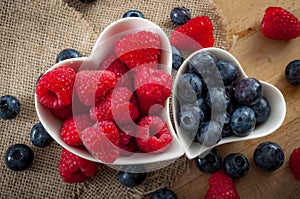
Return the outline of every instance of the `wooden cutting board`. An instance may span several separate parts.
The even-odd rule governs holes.
[[[250,162],[250,169],[247,175],[240,179],[234,180],[239,194],[242,199],[264,198],[265,199],[300,198],[300,181],[295,180],[289,169],[288,159],[291,153],[294,148],[300,147],[300,87],[296,87],[289,84],[285,79],[284,71],[287,64],[291,61],[296,59],[300,59],[300,38],[288,41],[277,41],[268,39],[263,36],[260,31],[259,26],[265,10],[268,6],[280,6],[287,9],[300,18],[300,0],[277,1],[273,0],[256,0],[252,1],[238,0],[212,0],[225,23],[228,29],[227,35],[233,44],[230,51],[240,62],[248,76],[271,83],[281,90],[285,98],[287,107],[287,112],[285,120],[281,128],[272,134],[266,137],[242,142],[227,144],[217,148],[221,151],[223,157],[230,153],[240,152],[247,156]],[[180,199],[199,199],[204,198],[208,187],[208,179],[210,175],[200,172],[195,166],[194,161],[190,160],[188,166],[187,171],[179,178],[172,188],[176,193]],[[265,141],[272,141],[278,143],[284,149],[285,157],[285,163],[281,168],[273,172],[268,173],[257,169],[253,161],[253,153],[258,144]]]

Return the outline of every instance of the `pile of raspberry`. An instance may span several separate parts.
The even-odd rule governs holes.
[[[164,66],[159,63],[161,52],[161,41],[160,36],[149,31],[141,31],[134,34],[128,34],[114,42],[114,51],[109,54],[106,58],[99,63],[94,64],[83,63],[79,70],[71,65],[62,65],[46,73],[39,79],[36,89],[36,94],[40,103],[47,107],[54,116],[63,120],[63,124],[61,128],[60,134],[65,143],[71,146],[86,149],[98,159],[106,163],[113,163],[119,156],[128,156],[135,152],[144,153],[157,153],[162,152],[167,149],[172,140],[172,136],[164,119],[160,117],[161,113],[164,109],[165,102],[171,93],[172,87],[172,78],[170,74],[164,70]]]

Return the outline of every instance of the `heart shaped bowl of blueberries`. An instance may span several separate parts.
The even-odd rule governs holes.
[[[193,53],[185,60],[179,69],[175,77],[172,98],[172,108],[176,132],[185,150],[186,156],[190,159],[206,154],[212,148],[223,144],[240,141],[258,138],[269,135],[277,130],[283,122],[286,114],[286,106],[284,98],[280,90],[271,84],[246,75],[237,59],[231,53],[219,48],[212,47],[210,48],[204,48]]]

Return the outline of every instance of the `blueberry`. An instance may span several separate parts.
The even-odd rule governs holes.
[[[89,3],[94,1],[96,0],[79,0],[84,3]]]
[[[254,112],[256,117],[256,121],[258,124],[263,123],[267,120],[270,114],[271,108],[268,101],[264,96],[260,101],[252,106],[251,107]]]
[[[226,88],[218,87],[210,87],[212,88],[208,88],[208,91],[206,97],[206,102],[210,107],[213,110],[211,111],[221,112],[225,112],[230,102],[230,98],[227,93],[225,89]]]
[[[15,97],[10,95],[5,95],[0,98],[0,118],[8,120],[16,118],[16,117],[20,112],[20,104],[19,100]]]
[[[9,169],[16,171],[22,171],[28,168],[32,163],[34,158],[34,154],[31,148],[24,144],[14,144],[7,149],[5,156],[5,163]]]
[[[232,84],[235,80],[236,81],[239,76],[239,71],[237,67],[234,63],[227,61],[223,60],[219,60],[216,65],[217,67],[220,72],[220,74],[225,86]]]
[[[179,123],[180,127],[190,132],[196,132],[196,130],[197,130],[204,119],[204,115],[201,109],[195,105],[185,104],[180,107],[178,119],[179,119]],[[194,134],[193,137],[195,136]]]
[[[174,46],[171,46],[172,52],[172,68],[176,70],[180,69],[179,68],[182,64],[184,59],[183,58],[181,53],[179,49]]]
[[[146,171],[145,173],[145,168],[141,167],[143,166],[134,165],[130,165],[122,168],[124,169],[120,171],[119,170],[118,178],[119,182],[123,185],[127,187],[134,187],[140,184],[146,179],[147,175]]]
[[[213,173],[217,171],[221,168],[222,164],[222,158],[219,152],[216,148],[214,148],[208,152],[204,157],[200,156],[196,157],[195,159],[195,163],[198,169],[203,172],[206,173]]]
[[[72,58],[76,58],[81,57],[81,54],[77,51],[73,49],[65,49],[63,50],[57,55],[56,62],[57,63],[64,60]]]
[[[170,15],[171,21],[179,25],[183,25],[184,24],[189,20],[191,19],[191,17],[190,13],[188,9],[184,7],[176,7],[171,10]]]
[[[221,138],[222,126],[221,128],[220,124],[214,121],[207,121],[209,122],[204,122],[198,130],[196,139],[198,139],[196,140],[204,146],[209,147],[210,147],[216,144]]]
[[[197,97],[201,95],[202,89],[202,84],[201,80],[197,75],[190,73],[186,73],[184,74],[179,76],[179,83],[177,87],[177,97],[178,97],[180,101],[182,101],[190,103],[194,103],[197,99]]]
[[[230,122],[231,124],[231,114],[227,112],[223,113],[222,113],[218,115],[217,114],[216,121],[218,122],[222,124],[223,124],[222,133],[222,138],[228,137],[234,135],[232,130],[231,127]]]
[[[281,147],[277,144],[273,142],[268,141],[260,144],[255,150],[253,156],[254,161],[257,167],[265,171],[274,171],[282,166],[284,162],[284,153]]]
[[[247,79],[243,79],[239,82],[238,83],[235,88],[235,98],[239,104],[247,106],[250,106],[256,104],[262,97],[262,86],[260,82],[257,79],[253,78],[245,78]]]
[[[300,60],[295,60],[293,61],[292,61],[286,66],[285,73],[286,80],[291,84],[294,85],[298,85],[296,86],[300,85]]]
[[[30,139],[32,143],[32,144],[38,147],[45,147],[51,144],[53,140],[52,138],[45,129],[41,123],[37,123],[32,127],[30,135]]]
[[[233,113],[231,117],[231,123],[230,123],[233,133],[238,136],[246,136],[250,134],[250,132],[254,130],[256,124],[256,120],[254,111],[250,108],[245,106],[240,106],[242,107],[238,107]]]
[[[142,12],[141,12],[137,10],[130,10],[126,12],[122,17],[123,18],[134,17],[145,18]]]
[[[195,103],[194,105],[200,108],[204,114],[206,119],[207,116],[208,117],[210,117],[210,108],[206,102],[204,98],[205,97],[199,97]]]
[[[152,193],[150,199],[178,199],[176,194],[171,190],[167,188],[163,188],[159,189]]]
[[[201,52],[197,53],[189,60],[188,65],[189,69],[195,73],[202,76],[206,75],[207,76],[211,76],[210,74],[214,72],[214,70],[212,69],[217,69],[216,66],[217,59],[215,55],[210,53],[204,52]]]
[[[243,154],[239,153],[233,153],[226,156],[223,163],[224,171],[226,174],[233,178],[239,178],[245,176],[248,172],[250,167],[249,160]]]

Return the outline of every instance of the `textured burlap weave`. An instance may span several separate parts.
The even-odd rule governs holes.
[[[54,0],[0,0],[0,96],[8,94],[16,96],[21,101],[21,114],[15,119],[10,121],[0,120],[0,148],[2,156],[0,163],[0,198],[113,198],[129,199],[147,197],[149,193],[161,187],[170,186],[174,183],[176,179],[186,168],[186,160],[183,156],[167,167],[151,173],[143,184],[135,188],[130,189],[120,185],[117,179],[117,171],[106,166],[100,164],[100,172],[85,183],[77,184],[68,184],[63,182],[59,175],[57,167],[62,149],[56,142],[45,148],[38,148],[33,146],[29,139],[30,130],[38,120],[34,106],[34,94],[36,81],[40,74],[54,64],[57,53],[66,48],[73,48],[79,50],[83,56],[88,56],[99,33],[109,24],[122,16],[124,12],[130,9],[138,9],[144,13],[145,17],[159,25],[168,32],[176,27],[170,22],[169,15],[170,10],[176,6],[183,6],[190,8],[192,16],[201,15],[207,15],[212,19],[215,29],[216,46],[226,48],[222,33],[222,27],[217,16],[207,0],[201,1],[175,1],[171,0],[161,1],[157,0],[151,1],[118,1],[100,0],[87,4],[82,3],[77,0],[68,1]],[[25,143],[33,149],[35,156],[34,162],[28,170],[20,172],[14,172],[6,168],[3,160],[6,149],[11,145],[16,143]]]

